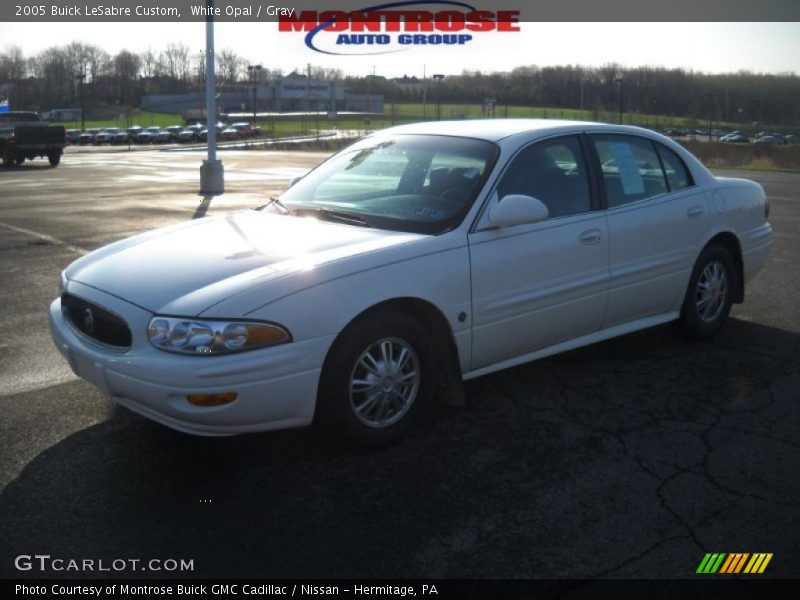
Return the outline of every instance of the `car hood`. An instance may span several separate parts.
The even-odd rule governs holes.
[[[191,316],[256,285],[314,270],[318,272],[321,266],[347,258],[402,245],[427,236],[381,230],[250,210],[223,216],[191,221],[141,234],[99,249],[74,262],[66,270],[67,279],[99,289],[155,313]]]

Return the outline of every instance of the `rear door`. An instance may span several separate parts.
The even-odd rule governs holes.
[[[689,276],[708,222],[709,215],[704,193],[695,186],[688,171],[680,158],[666,147],[647,138],[631,135],[594,134],[589,136],[599,162],[601,183],[608,222],[610,280],[607,311],[603,327],[609,327],[640,318],[678,310],[682,302]]]

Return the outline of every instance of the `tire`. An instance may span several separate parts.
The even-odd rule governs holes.
[[[373,447],[384,446],[398,441],[430,403],[435,387],[431,346],[428,332],[422,323],[407,314],[395,311],[380,311],[366,316],[347,328],[335,342],[323,367],[318,395],[315,422],[330,439],[350,445]]]
[[[5,167],[10,168],[14,165],[14,160],[11,152],[8,146],[4,146],[2,155],[3,159],[3,163]]]
[[[59,165],[61,158],[61,151],[51,151],[48,155],[48,161],[52,167],[56,167]]]
[[[14,159],[14,164],[18,166],[22,165],[25,161],[26,157],[22,155],[17,155]]]
[[[733,259],[728,251],[720,245],[713,244],[704,248],[697,260],[692,273],[681,310],[680,327],[685,336],[690,339],[707,339],[721,329],[728,317],[731,307],[736,275]]]

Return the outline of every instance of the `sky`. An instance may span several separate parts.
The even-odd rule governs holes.
[[[230,48],[250,63],[284,71],[303,70],[307,64],[338,68],[351,75],[375,74],[390,77],[439,73],[447,75],[457,74],[464,70],[507,71],[519,66],[535,64],[539,66],[572,64],[592,67],[614,62],[627,66],[649,66],[677,67],[711,73],[735,72],[741,70],[773,73],[800,72],[800,23],[520,23],[520,33],[480,33],[464,46],[418,46],[399,52],[374,56],[330,56],[315,52],[306,47],[301,33],[279,33],[275,22],[262,23],[216,23],[216,50]],[[159,51],[171,42],[183,42],[194,52],[201,53],[205,46],[205,24],[184,23],[0,23],[0,52],[12,45],[19,45],[28,56],[49,47],[77,40],[94,44],[113,54],[122,49],[140,51],[149,47]]]

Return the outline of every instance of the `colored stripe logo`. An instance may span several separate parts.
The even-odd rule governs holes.
[[[702,574],[763,574],[767,566],[773,557],[773,553],[706,553],[695,573]]]

